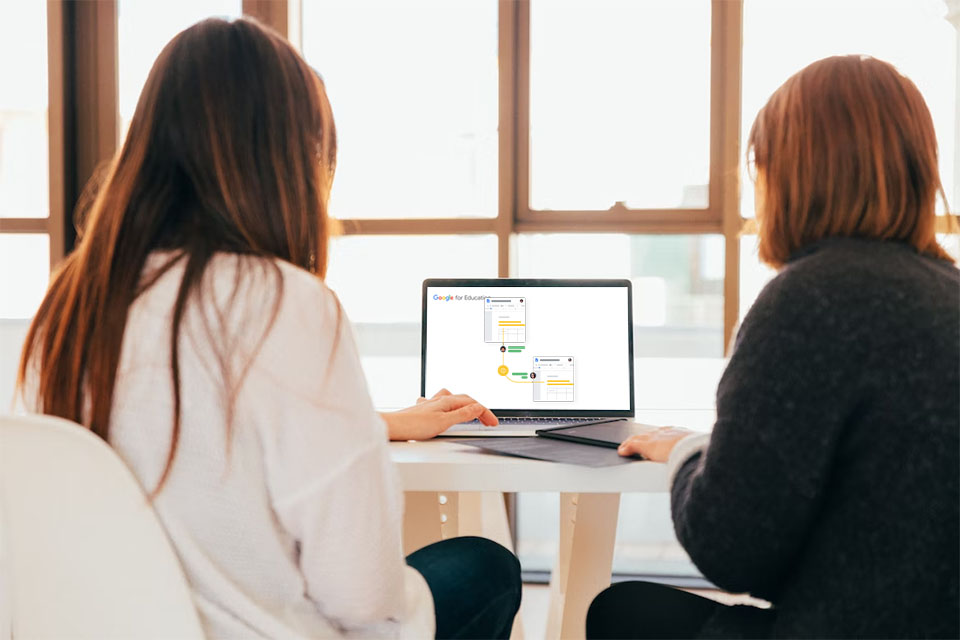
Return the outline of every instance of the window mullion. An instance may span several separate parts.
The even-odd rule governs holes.
[[[740,258],[739,235],[742,223],[739,208],[739,176],[742,57],[742,0],[713,0],[712,11],[711,80],[711,208],[719,208],[725,242],[724,314],[724,344],[728,354],[739,315],[739,262]]]

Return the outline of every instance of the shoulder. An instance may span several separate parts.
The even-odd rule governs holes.
[[[211,261],[205,274],[215,299],[218,303],[238,308],[236,315],[247,318],[256,317],[273,319],[271,324],[286,325],[294,329],[298,327],[313,332],[328,321],[336,321],[342,314],[340,303],[333,291],[317,276],[283,260],[233,254],[217,254]]]
[[[960,272],[946,261],[922,255],[903,243],[855,238],[832,238],[817,243],[793,258],[767,286],[758,299],[760,305],[787,307],[808,313],[819,311],[842,310],[850,314],[873,305],[877,300],[916,295],[925,291],[931,291],[960,282]]]
[[[181,328],[185,347],[203,354],[205,359],[220,363],[225,356],[239,372],[264,366],[281,376],[294,369],[313,369],[328,362],[336,347],[349,341],[348,323],[335,294],[316,276],[282,260],[219,252],[210,259],[185,311]],[[181,258],[168,268],[143,294],[131,319],[141,339],[169,325],[187,261]],[[167,266],[171,257],[159,256],[149,264],[147,269]]]
[[[212,294],[216,302],[223,302],[225,298],[234,303],[241,298],[283,298],[289,304],[299,301],[314,306],[318,303],[336,304],[336,296],[318,276],[281,259],[241,254],[220,252],[212,256],[204,268],[202,279],[202,292]],[[187,261],[186,257],[171,251],[156,251],[149,256],[143,270],[142,280],[143,296],[163,297],[180,286]]]
[[[222,287],[226,284],[237,285],[250,293],[256,294],[279,293],[285,296],[289,294],[293,301],[302,295],[312,302],[325,300],[331,303],[335,298],[332,292],[318,276],[281,259],[238,254],[218,253],[210,260],[206,274],[212,279],[215,286]]]
[[[876,250],[884,251],[880,243],[850,239],[829,239],[816,244],[794,256],[771,282],[769,288],[773,292],[782,292],[797,293],[835,290],[863,284],[875,275],[877,266],[883,262]]]
[[[288,409],[300,403],[313,408],[319,401],[328,406],[338,406],[342,402],[366,407],[370,404],[351,325],[336,295],[319,277],[282,260],[223,254],[216,257],[209,267],[209,277],[214,282],[213,295],[220,310],[211,325],[227,329],[215,338],[237,363],[238,371],[250,373],[246,379],[258,403],[281,403]],[[210,302],[204,305],[205,314],[212,315]]]
[[[829,281],[832,289],[856,291],[879,288],[894,288],[904,284],[925,286],[934,286],[943,282],[960,282],[960,271],[950,262],[920,253],[907,243],[863,238],[828,238],[803,251],[788,262],[782,273],[794,282],[813,281]]]
[[[852,338],[863,340],[874,334],[891,334],[899,326],[918,322],[918,316],[955,317],[960,280],[960,273],[948,262],[920,254],[905,244],[867,239],[833,238],[818,243],[792,259],[763,290],[745,318],[741,330],[756,335],[765,331],[807,333],[836,341]]]

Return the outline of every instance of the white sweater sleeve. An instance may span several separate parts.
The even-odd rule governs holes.
[[[244,383],[246,396],[262,399],[254,410],[264,412],[258,419],[270,494],[279,524],[298,544],[306,594],[329,621],[349,631],[402,621],[404,613],[404,562],[401,539],[402,498],[396,472],[389,456],[384,422],[374,410],[365,383],[351,329],[334,295],[316,280],[305,281],[306,274],[286,274],[281,310]]]

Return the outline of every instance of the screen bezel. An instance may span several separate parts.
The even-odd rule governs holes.
[[[627,279],[530,279],[508,278],[480,279],[444,279],[430,278],[422,282],[421,364],[421,384],[420,395],[425,397],[426,389],[427,322],[428,288],[433,287],[586,287],[626,288],[627,296],[627,320],[629,381],[629,409],[602,410],[598,409],[575,410],[553,409],[506,409],[489,407],[497,416],[505,417],[634,417],[635,409],[632,302],[632,282]],[[469,390],[453,390],[457,392],[469,392]]]

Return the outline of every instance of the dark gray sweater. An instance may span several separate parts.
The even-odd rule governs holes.
[[[715,615],[702,631],[702,637],[960,637],[960,595],[958,589],[960,534],[960,272],[949,263],[921,255],[904,244],[869,240],[829,239],[796,256],[763,291],[743,322],[733,354],[717,391],[717,419],[708,449],[681,466],[672,489],[673,518],[678,538],[704,576],[727,591],[752,593],[774,603],[772,613],[743,607],[728,608]]]

